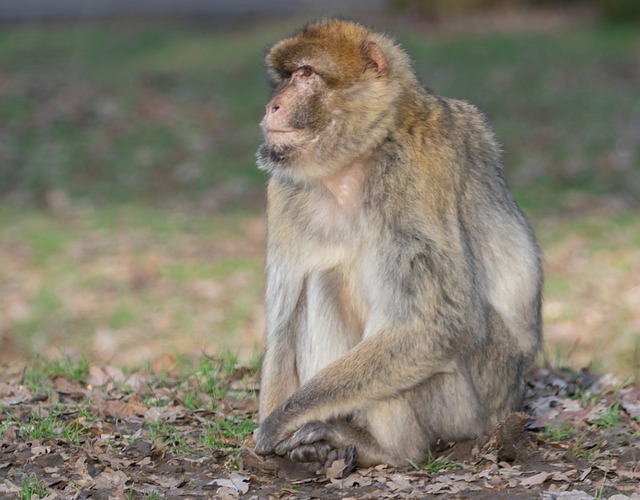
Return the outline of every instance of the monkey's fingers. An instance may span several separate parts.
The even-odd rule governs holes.
[[[327,437],[326,425],[319,422],[311,422],[304,425],[290,436],[278,443],[275,449],[275,453],[279,455],[284,455],[301,445],[308,445],[323,440]]]
[[[287,456],[290,460],[298,462],[316,462],[322,464],[326,462],[332,450],[326,442],[322,441],[320,441],[310,444],[303,444],[287,453]]]
[[[264,432],[258,432],[256,438],[255,453],[262,456],[270,455],[274,453],[275,444],[268,437],[268,433]]]
[[[333,477],[337,479],[345,477],[352,473],[357,468],[357,450],[355,445],[350,445],[346,447],[332,450],[328,453],[323,468],[328,469],[332,467],[334,462],[338,460],[343,460],[342,469],[339,473]]]

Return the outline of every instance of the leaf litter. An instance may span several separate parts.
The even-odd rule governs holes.
[[[580,372],[543,367],[530,373],[526,412],[511,414],[491,434],[463,443],[446,443],[424,464],[407,464],[406,468],[374,467],[349,472],[343,458],[324,469],[291,463],[281,458],[264,459],[253,452],[252,430],[256,427],[258,375],[248,368],[237,366],[230,370],[220,365],[217,372],[185,374],[166,362],[153,369],[126,374],[115,367],[92,365],[83,381],[61,375],[49,376],[38,385],[28,385],[24,370],[0,369],[0,497],[19,498],[25,484],[39,484],[45,499],[70,498],[329,498],[471,498],[533,498],[570,500],[640,498],[640,389],[611,376],[599,377],[586,369]]]

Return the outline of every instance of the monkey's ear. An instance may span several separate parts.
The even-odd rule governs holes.
[[[377,72],[379,76],[387,76],[389,69],[388,62],[386,57],[378,45],[373,40],[365,43],[362,51],[366,62],[365,69],[373,68]]]

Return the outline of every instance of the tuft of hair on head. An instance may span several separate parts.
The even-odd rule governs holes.
[[[365,77],[388,78],[409,78],[414,80],[408,57],[393,39],[372,31],[359,23],[333,18],[325,18],[309,24],[293,35],[275,44],[265,57],[271,81],[277,86],[285,80],[289,74],[304,63],[309,64],[332,86],[339,86],[353,83]]]

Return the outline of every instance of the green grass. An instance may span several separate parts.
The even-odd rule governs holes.
[[[83,357],[77,360],[73,360],[68,357],[63,357],[60,359],[42,360],[43,366],[43,372],[48,376],[62,376],[85,384],[89,369],[89,362]]]
[[[637,380],[640,375],[637,322],[638,300],[634,291],[640,277],[640,267],[636,258],[640,235],[640,215],[636,209],[612,209],[593,207],[587,203],[581,210],[538,218],[537,233],[545,255],[545,301],[544,318],[547,349],[554,365],[582,367],[597,364],[599,369],[633,376]]]
[[[4,437],[5,434],[9,428],[10,428],[17,423],[16,422],[10,415],[9,417],[5,417],[1,423],[0,424],[0,438]]]
[[[228,389],[223,384],[220,374],[223,373],[229,375],[238,361],[238,357],[226,349],[221,357],[201,356],[196,370],[194,376],[197,390],[209,396],[211,401],[212,410],[216,409],[220,401],[221,397],[228,393]],[[191,392],[187,390],[187,395]]]
[[[84,361],[65,360],[59,363],[39,361],[37,369],[28,369],[23,373],[6,371],[6,386],[17,387],[24,384],[31,389],[29,381],[37,380],[38,386],[32,397],[19,404],[11,404],[0,409],[0,440],[13,440],[15,445],[27,452],[33,447],[33,456],[22,465],[12,468],[5,479],[13,491],[20,492],[19,498],[42,498],[53,493],[49,476],[65,464],[50,462],[61,454],[66,464],[76,462],[65,460],[68,453],[77,457],[103,450],[102,457],[122,462],[123,467],[139,468],[134,462],[144,457],[144,467],[152,462],[152,467],[173,460],[176,455],[183,455],[198,461],[207,460],[218,470],[238,468],[238,451],[251,443],[250,434],[257,427],[256,396],[240,389],[244,383],[253,388],[257,382],[256,373],[237,366],[237,357],[227,353],[219,357],[203,356],[189,360],[180,359],[166,365],[164,371],[153,365],[146,370],[136,370],[131,373],[144,382],[133,387],[125,383],[86,385],[82,382],[85,377]],[[159,483],[146,483],[144,478],[135,476],[135,481],[127,483],[124,498],[161,498],[161,494],[153,491]],[[216,386],[215,398],[231,403],[212,410],[204,403],[211,401],[213,395],[195,383],[206,374],[210,386]],[[194,397],[192,407],[181,404],[187,391]],[[91,364],[91,374],[99,367],[109,370],[109,366]],[[49,394],[47,399],[35,397],[42,392]],[[43,468],[44,458],[51,467]],[[236,400],[241,392],[245,397]]]
[[[46,485],[43,481],[39,481],[35,476],[31,476],[31,477],[23,479],[21,485],[20,500],[30,500],[36,498],[43,498],[47,496],[50,492]]]
[[[93,24],[70,26],[5,26],[0,34],[0,69],[13,83],[0,96],[0,118],[9,133],[3,160],[20,168],[8,171],[1,190],[19,189],[37,195],[56,187],[75,195],[110,200],[142,196],[162,199],[167,194],[201,194],[214,184],[239,176],[250,183],[262,183],[265,176],[254,168],[254,153],[260,141],[259,123],[268,94],[262,59],[265,48],[294,28],[291,22],[244,27],[220,32],[178,26]],[[640,43],[638,32],[624,27],[595,27],[544,33],[478,35],[433,37],[396,28],[396,34],[414,60],[416,69],[427,86],[444,95],[472,101],[488,114],[505,149],[505,162],[521,203],[528,209],[555,207],[564,189],[575,189],[599,193],[622,192],[639,196],[640,188],[631,171],[640,158],[632,128],[638,114],[630,104],[640,99],[640,89],[633,77],[634,59]],[[629,148],[632,159],[617,165],[611,153],[620,146]]]
[[[0,96],[0,116],[12,133],[7,149],[8,161],[21,167],[19,173],[8,177],[3,190],[16,188],[37,194],[53,188],[60,188],[74,195],[98,197],[104,199],[163,196],[168,192],[200,192],[212,185],[239,173],[250,182],[261,183],[265,177],[254,168],[254,152],[260,140],[258,123],[268,91],[262,72],[262,47],[277,36],[273,30],[253,31],[250,41],[246,41],[247,32],[232,35],[185,29],[153,26],[118,27],[113,25],[90,24],[76,27],[7,27],[0,35],[0,71],[7,72],[20,83],[20,88]],[[65,107],[62,112],[55,110],[56,102]]]
[[[89,372],[89,361],[84,357],[74,360],[67,356],[63,356],[59,358],[48,359],[38,355],[31,364],[31,367],[25,370],[24,381],[31,392],[38,393],[47,387],[49,378],[58,376],[65,377],[78,382],[82,384],[86,383],[86,378]]]
[[[184,454],[189,453],[194,447],[194,442],[178,430],[175,425],[159,421],[152,421],[147,425],[150,432],[150,439],[155,442],[161,442],[172,452],[176,454]]]
[[[266,47],[297,27],[291,22],[276,22],[219,31],[182,26],[145,24],[7,25],[0,30],[0,111],[0,197],[8,195],[0,210],[0,309],[15,352],[28,357],[80,353],[133,367],[161,353],[221,352],[223,345],[254,361],[262,333],[263,241],[246,222],[256,220],[250,188],[263,185],[266,176],[256,169],[254,154],[262,136],[258,126],[269,93],[262,60]],[[536,33],[465,35],[431,35],[396,27],[391,31],[407,49],[423,82],[440,94],[473,102],[486,113],[504,147],[504,165],[516,199],[532,220],[545,252],[547,275],[545,299],[554,306],[544,313],[550,352],[566,353],[571,364],[585,365],[595,356],[603,356],[605,369],[639,372],[635,304],[626,299],[640,275],[635,255],[640,243],[640,217],[634,208],[593,210],[594,199],[627,202],[640,199],[638,129],[640,93],[636,72],[640,33],[632,28],[591,26]],[[248,207],[243,211],[212,211],[199,203],[228,192],[235,181],[242,187],[235,206]],[[56,188],[71,197],[67,211],[41,211]]]
[[[62,439],[73,445],[78,445],[83,437],[83,434],[89,427],[94,418],[86,408],[78,409],[77,418],[68,418],[71,416],[66,414],[63,408],[54,406],[47,411],[38,410],[37,412],[29,416],[26,421],[20,421],[10,416],[2,426],[17,425],[17,434],[21,440],[26,441],[33,440],[40,441],[48,439]]]
[[[222,401],[237,401],[239,405],[246,404],[249,397],[255,403],[256,396],[253,392],[232,387],[233,373],[238,361],[236,356],[226,353],[218,357],[203,355],[190,361],[182,360],[164,373],[148,370],[141,374],[147,379],[147,384],[129,394],[149,410],[157,410],[158,419],[147,418],[140,439],[149,440],[176,454],[190,454],[205,450],[214,452],[235,450],[256,429],[256,424],[252,409],[237,414]],[[110,426],[113,419],[110,415],[103,413],[105,406],[96,407],[89,397],[74,401],[46,405],[20,416],[7,409],[0,411],[0,439],[11,429],[20,441],[45,441],[49,439],[63,441],[72,446],[81,446],[94,437],[96,426],[102,429]],[[35,394],[41,393],[56,394],[59,377],[69,382],[79,382],[84,385],[88,368],[84,359],[77,362],[66,359],[61,361],[37,361],[37,367],[25,371],[25,385]],[[163,420],[164,411],[180,410],[182,405],[186,413],[185,419],[195,418],[204,411],[206,420],[196,425],[188,432],[174,422]],[[117,384],[116,388],[93,388],[95,396],[104,390],[125,393],[126,387]],[[250,381],[255,381],[255,372],[243,370],[241,378],[247,376]],[[126,420],[115,424],[126,426]]]
[[[558,424],[546,426],[540,435],[544,440],[554,442],[558,442],[566,440],[576,435],[578,431],[576,429],[571,423],[567,422],[562,422]]]
[[[416,67],[426,84],[441,94],[473,102],[488,114],[504,147],[507,170],[523,207],[535,210],[557,207],[565,189],[585,190],[601,194],[613,191],[628,191],[637,197],[640,193],[637,183],[628,185],[640,160],[640,152],[628,129],[638,118],[637,111],[627,105],[640,99],[640,90],[635,79],[625,70],[639,46],[640,38],[634,29],[609,27],[533,34],[509,35],[505,34],[427,39],[413,35],[402,36],[405,46],[416,61]],[[619,140],[627,141],[632,157],[622,172],[606,172],[605,162]]]
[[[450,456],[434,456],[429,450],[427,460],[423,463],[417,463],[412,460],[406,459],[410,466],[416,470],[436,474],[444,470],[460,467],[458,463],[450,459]]]
[[[569,446],[566,448],[577,458],[583,458],[591,461],[595,460],[600,450],[599,447],[593,439],[588,439],[588,433],[584,430],[582,430],[573,423],[568,421],[564,421],[559,423],[551,423],[540,433],[540,437],[545,441],[551,443],[565,443]]]
[[[49,352],[52,347],[64,356],[79,352],[136,366],[155,353],[174,352],[173,346],[180,342],[182,352],[221,352],[224,346],[241,354],[243,360],[251,359],[260,336],[257,331],[262,300],[263,270],[262,244],[258,241],[248,245],[246,227],[256,215],[234,214],[212,216],[205,212],[154,207],[140,203],[82,209],[67,218],[53,218],[38,210],[16,210],[0,206],[0,295],[10,298],[13,309],[8,315],[17,350],[31,357]],[[55,235],[55,245],[38,233],[42,230]],[[249,328],[257,328],[251,337],[243,333]],[[227,250],[228,244],[242,251]]]
[[[155,491],[151,491],[153,492],[144,492],[142,498],[144,499],[155,500],[159,500],[160,498],[160,494]],[[133,486],[128,490],[130,491],[125,492],[125,498],[128,500],[133,500],[136,498],[135,493]]]
[[[620,403],[615,403],[604,411],[596,418],[590,421],[591,424],[600,427],[607,428],[611,428],[615,427],[620,424]]]
[[[253,274],[257,273],[262,264],[253,259],[242,257],[233,256],[210,262],[203,262],[199,265],[186,265],[182,263],[171,264],[165,271],[166,276],[171,279],[177,281],[189,281],[198,278],[207,278],[218,279],[227,277],[240,270]]]
[[[200,439],[202,444],[211,451],[215,451],[227,448],[231,445],[237,446],[237,443],[242,442],[257,428],[256,423],[251,420],[234,417],[228,418],[216,418],[207,422],[204,426]]]

